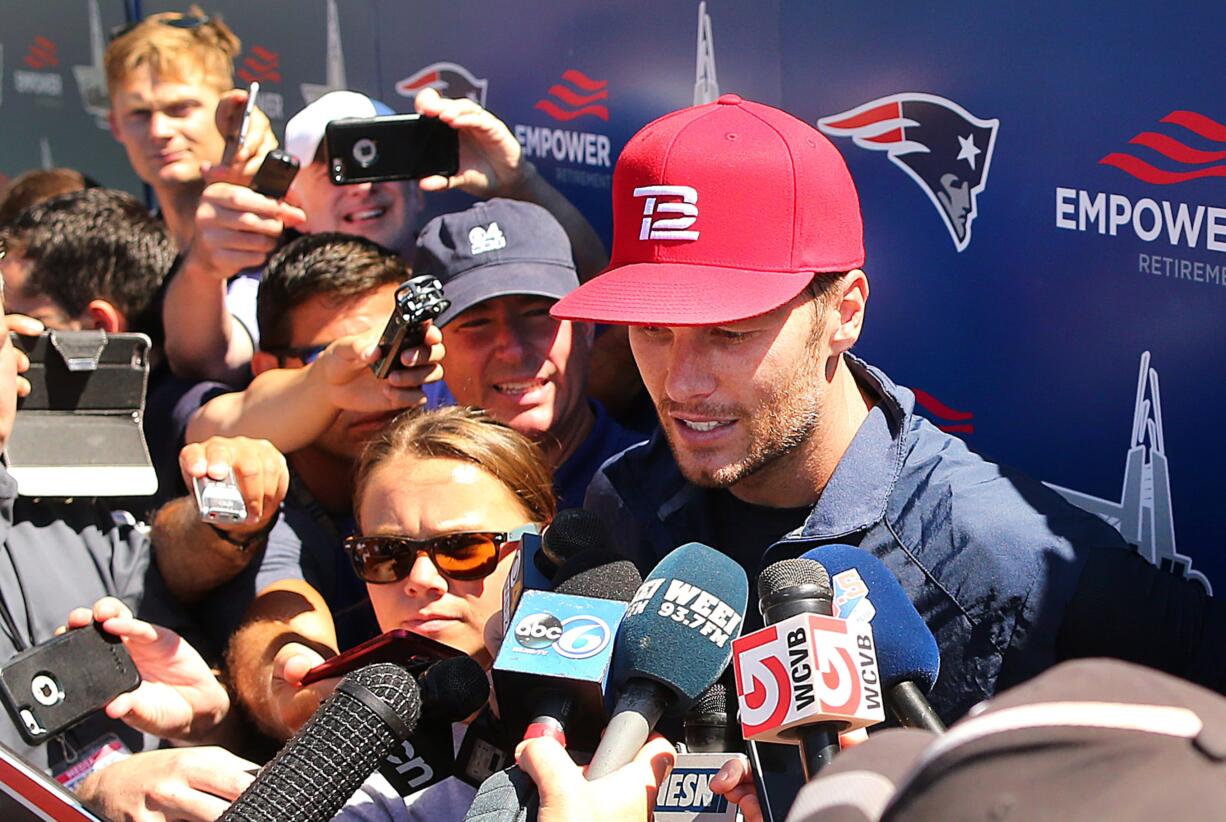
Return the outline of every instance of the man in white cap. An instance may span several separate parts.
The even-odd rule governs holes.
[[[323,96],[290,119],[286,127],[286,151],[300,160],[301,168],[283,203],[240,186],[220,182],[206,188],[197,216],[197,239],[188,260],[168,295],[164,312],[167,326],[177,328],[179,338],[193,342],[177,351],[174,363],[177,372],[235,381],[243,378],[254,347],[252,331],[233,321],[216,295],[226,282],[241,270],[260,267],[287,227],[309,232],[338,231],[368,238],[407,257],[412,253],[423,192],[459,189],[481,198],[499,196],[533,202],[547,208],[564,228],[570,240],[577,268],[586,279],[606,263],[604,248],[591,225],[569,201],[538,174],[507,125],[469,99],[445,100],[428,88],[415,97],[416,112],[441,119],[460,133],[460,167],[456,174],[411,181],[335,186],[328,177],[322,149],[325,126],[333,120],[354,117],[365,118],[393,113],[390,108],[354,91],[336,91]]]

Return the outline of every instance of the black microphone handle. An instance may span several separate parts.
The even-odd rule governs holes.
[[[886,703],[902,727],[924,729],[938,734],[946,732],[946,726],[936,713],[920,688],[914,682],[904,681],[893,687],[886,695]]]
[[[839,735],[839,728],[843,723],[823,722],[798,729],[801,752],[801,762],[806,782],[812,779],[825,766],[831,763],[840,750]]]

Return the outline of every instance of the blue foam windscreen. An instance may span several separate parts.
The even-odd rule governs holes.
[[[854,568],[867,590],[867,598],[876,612],[871,621],[877,648],[879,672],[887,689],[905,681],[912,681],[926,693],[934,686],[939,672],[940,658],[938,646],[931,632],[894,575],[883,563],[867,551],[845,544],[830,544],[807,551],[802,557],[819,562],[827,569],[835,585],[835,615],[844,615],[857,604],[854,583],[850,590],[835,577]],[[845,592],[844,601],[840,603],[840,592]]]
[[[732,643],[740,634],[748,597],[748,582],[742,567],[725,555],[701,543],[689,543],[672,551],[654,568],[637,591],[618,630],[614,653],[612,681],[621,689],[630,678],[640,677],[660,683],[674,693],[666,712],[675,716],[685,713],[697,698],[721,676],[731,657]]]

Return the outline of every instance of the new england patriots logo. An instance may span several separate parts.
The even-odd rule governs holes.
[[[437,62],[424,67],[408,77],[396,83],[395,89],[399,95],[411,98],[424,88],[433,88],[445,97],[455,99],[467,97],[484,108],[488,84],[488,80],[478,78],[463,66],[452,62]]]
[[[859,148],[886,152],[890,161],[909,175],[926,193],[941,215],[958,251],[963,251],[970,244],[972,223],[977,215],[976,197],[986,186],[999,120],[984,120],[976,117],[951,100],[927,93],[900,93],[871,101],[844,112],[819,119],[816,126],[831,137],[850,137]]]

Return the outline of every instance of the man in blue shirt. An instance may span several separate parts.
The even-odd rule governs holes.
[[[894,572],[937,639],[943,659],[930,702],[947,722],[998,690],[1035,675],[1062,657],[1099,655],[1128,658],[1218,687],[1226,686],[1226,665],[1217,653],[1226,618],[1199,587],[1148,565],[1107,524],[1069,504],[1037,482],[984,460],[914,413],[914,395],[848,352],[860,336],[869,290],[858,196],[841,156],[819,132],[782,111],[727,95],[714,103],[674,112],[646,126],[625,148],[614,175],[614,249],[610,269],[559,302],[552,311],[559,318],[629,325],[633,354],[661,421],[661,434],[607,464],[592,482],[586,504],[604,518],[620,547],[646,569],[681,542],[703,540],[736,558],[753,580],[765,565],[824,543],[852,543],[874,554]],[[760,626],[752,607],[745,631]]]

